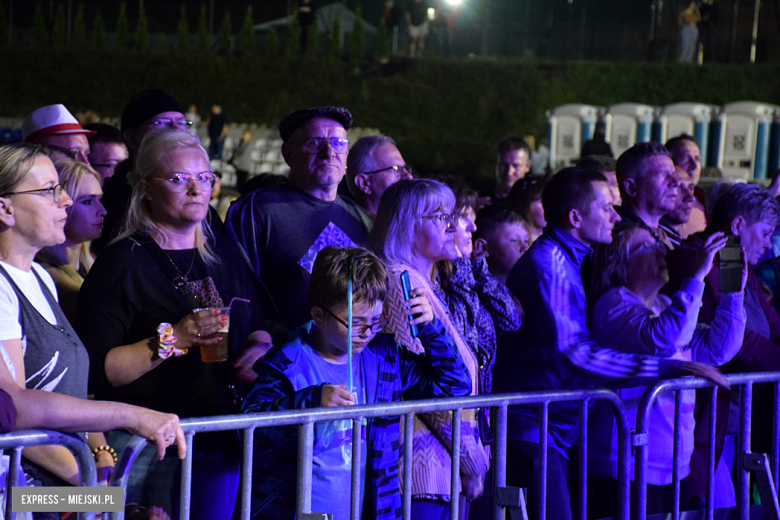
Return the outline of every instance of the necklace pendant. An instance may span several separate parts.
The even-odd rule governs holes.
[[[181,287],[185,286],[188,281],[187,277],[185,276],[178,276],[172,280],[172,283],[176,289],[180,289]]]

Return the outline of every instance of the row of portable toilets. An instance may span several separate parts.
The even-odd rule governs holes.
[[[780,168],[780,106],[754,102],[734,102],[721,107],[696,103],[679,103],[658,107],[634,103],[622,103],[605,108],[579,104],[571,104],[560,106],[547,112],[547,135],[550,145],[550,163],[555,171],[575,163],[579,158],[582,145],[593,137],[597,122],[604,122],[606,137],[616,158],[635,143],[653,141],[664,143],[670,138],[685,134],[694,136],[699,142],[703,166],[718,167],[724,176],[747,180],[768,178]]]

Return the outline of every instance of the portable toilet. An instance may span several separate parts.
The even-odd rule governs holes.
[[[709,147],[710,122],[713,118],[713,106],[704,104],[684,102],[665,106],[658,113],[654,128],[656,132],[654,140],[663,144],[670,139],[684,134],[692,136],[698,141],[703,165],[706,165]]]
[[[767,173],[770,177],[780,170],[780,108],[775,108],[774,115],[770,136],[770,149],[768,170]]]
[[[718,150],[716,166],[721,169],[725,177],[745,179],[767,179],[770,154],[770,134],[775,113],[780,107],[756,102],[736,102],[724,106],[719,116],[718,135]]]
[[[579,159],[582,144],[592,138],[599,111],[598,107],[580,104],[566,104],[546,112],[548,122],[547,131],[548,140],[550,144],[550,165],[554,172],[572,165]]]
[[[608,107],[605,118],[606,128],[606,139],[610,143],[615,158],[619,157],[622,153],[638,142],[649,142],[651,138],[654,112],[654,107],[635,103],[623,103]]]

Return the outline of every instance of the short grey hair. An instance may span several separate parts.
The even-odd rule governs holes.
[[[377,165],[374,156],[375,150],[386,144],[396,146],[395,142],[392,138],[382,135],[375,135],[359,138],[350,149],[347,159],[346,169],[348,178],[353,183],[356,175],[377,169]]]
[[[372,250],[388,264],[412,264],[414,238],[422,224],[422,216],[436,211],[453,212],[455,203],[455,198],[450,188],[438,181],[427,179],[415,179],[411,180],[402,180],[390,186],[382,195],[375,222],[370,235],[369,244]]]
[[[773,195],[759,185],[738,183],[722,190],[714,204],[709,228],[714,231],[727,231],[730,227],[733,220],[740,215],[749,225],[759,222],[763,222],[775,228],[780,220],[780,205]]]

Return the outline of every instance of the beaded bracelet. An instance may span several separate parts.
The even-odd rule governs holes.
[[[177,349],[174,345],[177,341],[176,337],[173,333],[173,326],[169,323],[161,323],[157,329],[158,335],[158,357],[164,360],[170,357],[177,357],[185,355],[188,353],[188,349]]]
[[[112,455],[114,463],[118,462],[117,461],[117,455],[113,448],[108,447],[110,446],[105,445],[103,446],[99,446],[95,448],[92,450],[93,454],[93,455],[96,459],[98,454],[101,451],[105,451]]]

